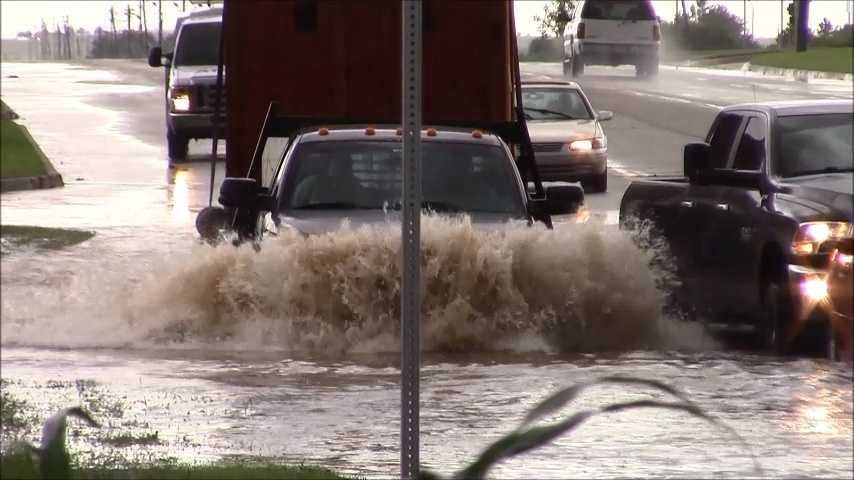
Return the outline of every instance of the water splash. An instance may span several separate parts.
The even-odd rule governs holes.
[[[140,281],[111,282],[111,289],[88,289],[99,292],[97,305],[78,293],[76,302],[86,302],[87,318],[69,319],[87,339],[136,346],[156,344],[176,347],[199,343],[226,348],[263,348],[332,353],[394,352],[399,349],[400,226],[391,224],[355,228],[345,224],[333,234],[305,237],[290,230],[266,239],[262,249],[256,252],[250,245],[203,247],[152,270]],[[638,247],[628,234],[597,224],[570,224],[556,230],[513,226],[489,231],[477,228],[465,217],[452,218],[424,215],[422,222],[422,346],[427,351],[461,352],[507,350],[599,351],[644,348],[672,348],[677,340],[701,335],[687,331],[661,315],[665,300],[661,273],[650,266],[657,250]],[[34,329],[44,330],[44,321],[34,321],[31,313],[28,322],[3,322],[3,343],[25,344],[37,340]],[[79,315],[72,306],[65,315]]]

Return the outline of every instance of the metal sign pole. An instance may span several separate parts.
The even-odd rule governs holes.
[[[403,0],[402,7],[402,133],[403,138],[402,239],[401,326],[401,479],[415,479],[419,473],[419,396],[420,354],[420,238],[421,190],[421,52],[422,6],[420,0]]]

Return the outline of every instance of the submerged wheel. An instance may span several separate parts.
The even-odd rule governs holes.
[[[763,309],[765,313],[760,330],[760,339],[762,346],[778,354],[786,353],[790,349],[789,340],[793,323],[792,301],[784,286],[777,280],[768,282],[763,291]]]
[[[188,149],[189,139],[168,130],[167,134],[168,154],[170,162],[186,161],[188,154]]]

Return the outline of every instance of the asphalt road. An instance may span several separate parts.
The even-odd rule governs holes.
[[[163,70],[148,67],[143,61],[103,60],[74,65],[54,64],[3,64],[3,99],[18,111],[67,182],[66,195],[60,199],[56,193],[43,194],[65,203],[69,191],[81,193],[83,203],[97,203],[97,196],[109,201],[117,196],[115,185],[158,192],[156,198],[141,192],[134,197],[148,199],[151,206],[161,203],[163,189],[167,189],[167,217],[191,224],[195,212],[207,204],[210,188],[210,141],[191,142],[191,161],[171,169],[167,166],[163,99]],[[681,173],[683,144],[703,139],[710,123],[721,106],[741,102],[794,99],[852,98],[852,83],[830,80],[803,82],[736,71],[664,67],[655,80],[637,80],[631,68],[592,67],[578,80],[596,109],[614,111],[615,119],[604,124],[609,140],[609,192],[602,194],[587,194],[587,207],[613,224],[622,194],[633,177],[640,175],[671,175]],[[560,65],[545,63],[523,63],[523,74],[561,78]],[[27,200],[33,195],[4,195],[4,213],[15,216],[17,205],[25,208],[18,213],[26,216]],[[183,191],[185,213],[175,216],[173,201],[176,185]],[[223,164],[219,161],[214,190],[223,176]]]

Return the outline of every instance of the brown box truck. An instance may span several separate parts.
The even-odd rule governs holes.
[[[306,0],[286,1],[225,1],[224,12],[225,64],[230,94],[227,99],[227,176],[246,175],[269,103],[277,101],[280,114],[289,115],[386,120],[399,119],[401,106],[401,1]],[[515,41],[510,1],[490,0],[452,1],[425,0],[423,4],[423,119],[425,124],[453,120],[487,124],[511,121],[512,73],[511,41]]]

